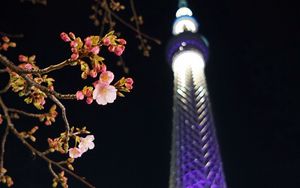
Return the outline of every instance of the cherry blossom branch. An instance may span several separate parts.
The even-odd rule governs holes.
[[[69,122],[66,115],[66,109],[62,103],[53,95],[49,95],[49,98],[55,103],[59,106],[62,112],[62,117],[65,124],[65,128],[67,133],[67,137],[68,139],[68,135],[70,128]]]
[[[8,125],[5,129],[5,131],[2,137],[1,143],[0,158],[0,180],[1,178],[4,174],[3,175],[3,170],[2,170],[4,167],[4,160],[5,148],[8,132],[9,134],[9,128]]]
[[[9,129],[33,154],[38,156],[47,162],[48,164],[53,165],[72,176],[76,179],[80,181],[88,187],[93,188],[95,188],[95,186],[94,186],[87,181],[86,182],[85,178],[79,176],[70,170],[69,170],[62,166],[57,162],[54,161],[50,159],[41,152],[39,151],[35,148],[29,143],[24,139],[14,126],[9,115],[9,111],[7,107],[4,103],[0,95],[0,106],[1,106],[7,121],[7,126]]]
[[[0,89],[0,94],[1,94],[5,93],[9,90],[11,81],[10,78],[6,86],[1,90]]]
[[[108,12],[117,20],[125,26],[127,27],[136,33],[137,33],[146,38],[153,41],[158,44],[161,44],[161,41],[160,40],[150,36],[142,32],[138,29],[133,26],[120,17],[110,9],[106,3],[103,3],[102,8]]]
[[[57,64],[48,66],[48,67],[41,69],[33,70],[23,69],[19,67],[15,66],[14,67],[11,65],[15,65],[13,63],[9,61],[6,57],[1,54],[0,55],[0,59],[2,63],[3,64],[8,67],[12,69],[14,69],[14,71],[20,74],[45,74],[53,71],[56,70],[60,69],[71,64],[75,62],[69,59]]]
[[[41,114],[29,113],[22,110],[12,108],[8,108],[8,111],[11,112],[26,116],[35,118],[39,118],[44,114]]]
[[[67,60],[59,64],[50,66],[44,69],[34,70],[29,70],[23,69],[17,66],[12,62],[4,56],[1,53],[0,55],[0,62],[5,66],[9,68],[21,76],[27,81],[28,85],[34,86],[36,87],[47,94],[52,95],[60,99],[76,99],[76,95],[74,94],[61,94],[53,90],[50,90],[46,87],[39,84],[34,81],[29,77],[25,74],[30,74],[35,73],[42,74],[47,73],[54,70],[60,69],[72,63],[74,61]]]
[[[22,38],[25,36],[22,34],[11,34],[0,31],[0,36],[6,36],[10,38]]]

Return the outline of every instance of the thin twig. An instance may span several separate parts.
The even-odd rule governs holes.
[[[0,89],[0,94],[6,93],[9,89],[10,88],[11,80],[10,78],[6,86],[1,90]]]
[[[49,164],[53,165],[66,172],[75,178],[80,181],[88,187],[91,188],[95,188],[95,186],[94,186],[87,181],[86,182],[85,178],[79,176],[73,172],[67,169],[60,165],[56,162],[50,159],[41,152],[39,151],[35,148],[29,143],[24,139],[14,126],[10,118],[8,111],[8,109],[4,103],[0,95],[0,105],[2,108],[7,121],[7,125],[14,135],[27,147],[30,151],[38,156],[44,160]]]
[[[29,113],[22,110],[11,108],[9,108],[8,111],[11,112],[26,116],[35,118],[39,118],[44,115],[42,114]]]
[[[52,164],[50,163],[48,163],[48,168],[52,175],[56,178],[59,176],[54,172],[54,171],[52,167]]]
[[[1,54],[0,55],[0,62],[4,65],[6,66],[13,71],[20,75],[27,81],[28,85],[31,85],[36,87],[47,94],[55,95],[57,98],[62,99],[76,99],[76,95],[74,94],[61,94],[53,90],[50,90],[46,87],[39,84],[34,81],[28,76],[26,74],[36,73],[38,74],[47,73],[51,71],[59,69],[69,64],[70,62],[67,60],[59,64],[50,66],[44,69],[34,70],[26,70],[21,68],[17,66],[12,62],[6,58],[6,57]]]
[[[4,167],[4,160],[5,148],[8,132],[9,134],[9,128],[10,127],[6,126],[5,131],[2,137],[1,143],[0,158],[0,180],[1,178],[4,174],[2,172],[4,171],[2,170]]]
[[[23,69],[19,67],[14,67],[14,71],[20,74],[45,74],[53,71],[56,70],[60,69],[73,63],[75,62],[69,59],[55,65],[51,65],[47,67],[46,68],[33,70]],[[1,54],[0,55],[0,59],[3,64],[8,67],[11,68],[11,64],[12,64],[6,57]]]
[[[22,38],[25,36],[22,34],[11,34],[0,31],[0,35],[2,36],[6,36],[10,38]]]
[[[65,124],[65,128],[67,132],[67,135],[66,135],[68,138],[68,135],[70,128],[69,122],[66,115],[66,109],[62,103],[53,95],[49,95],[49,98],[55,103],[59,106],[62,112],[62,117]]]
[[[103,7],[106,11],[110,12],[111,15],[120,22],[127,27],[137,33],[141,33],[139,34],[143,36],[143,37],[153,41],[158,44],[160,45],[161,43],[161,41],[144,33],[138,30],[133,26],[128,23],[112,11],[110,9],[108,6],[103,6]]]

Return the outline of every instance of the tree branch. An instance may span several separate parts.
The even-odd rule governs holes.
[[[49,164],[53,165],[66,172],[70,175],[77,179],[90,188],[95,188],[95,186],[94,186],[87,181],[86,182],[85,178],[79,176],[73,172],[67,169],[56,162],[50,159],[41,152],[39,151],[35,148],[29,143],[24,139],[14,126],[11,120],[9,115],[7,106],[4,103],[0,95],[0,105],[2,108],[7,121],[7,126],[16,137],[33,153],[35,154],[44,160]]]
[[[112,16],[124,25],[133,31],[150,40],[151,40],[160,45],[161,43],[161,41],[146,34],[137,29],[128,23],[112,11],[110,9],[107,5],[106,6],[102,6],[105,10],[109,12]]]
[[[59,69],[71,63],[72,62],[67,60],[62,63],[56,65],[50,66],[44,69],[34,70],[30,70],[22,69],[9,60],[4,56],[1,53],[0,55],[0,62],[7,67],[21,76],[27,81],[28,85],[34,86],[36,87],[47,94],[51,95],[55,95],[57,98],[62,99],[76,99],[76,95],[74,94],[61,94],[55,91],[50,90],[46,87],[39,84],[35,82],[27,75],[25,74],[39,73],[39,74],[48,72]]]

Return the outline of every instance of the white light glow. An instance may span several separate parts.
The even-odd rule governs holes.
[[[176,16],[177,18],[181,16],[187,16],[185,15],[189,16],[192,16],[193,14],[191,10],[189,8],[185,7],[182,7],[178,9],[176,13]]]
[[[192,76],[196,78],[194,79],[201,79],[204,75],[204,68],[205,64],[204,59],[202,55],[199,51],[194,49],[189,49],[191,50],[186,50],[180,51],[176,54],[174,55],[173,60],[172,67],[175,77],[176,78],[178,82],[178,86],[177,86],[179,90],[183,90],[187,89],[184,87],[188,84],[187,82],[189,77]]]
[[[186,72],[186,70],[191,68],[193,70],[197,71],[197,70],[201,71],[204,69],[205,63],[202,55],[199,51],[190,49],[192,50],[185,50],[180,52],[173,57],[173,61],[172,68],[174,72]]]
[[[176,20],[173,25],[173,35],[177,35],[184,32],[185,31],[189,31],[195,33],[198,31],[198,24],[196,20],[192,17],[187,16],[183,16],[181,17],[176,19]]]

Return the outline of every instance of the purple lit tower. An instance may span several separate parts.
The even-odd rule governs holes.
[[[171,65],[174,73],[173,121],[172,145],[171,154],[171,164],[169,188],[226,188],[225,178],[223,173],[222,164],[217,141],[212,114],[210,108],[209,100],[204,72],[205,63],[208,58],[208,44],[203,36],[196,34],[198,27],[198,23],[192,16],[192,11],[187,6],[186,1],[179,1],[179,8],[176,14],[176,19],[173,26],[173,35],[175,35],[168,45],[167,58]]]

